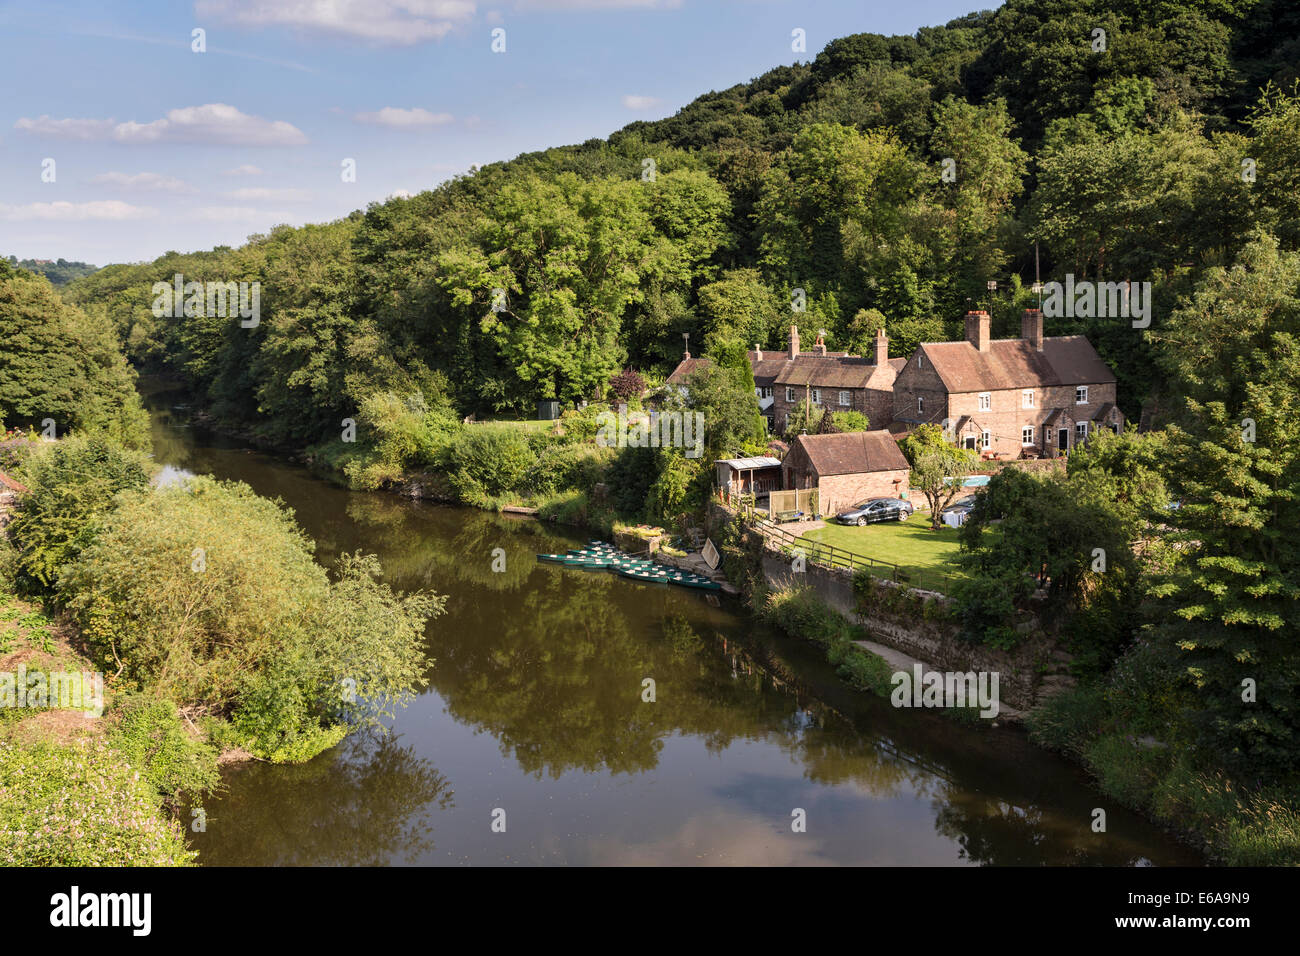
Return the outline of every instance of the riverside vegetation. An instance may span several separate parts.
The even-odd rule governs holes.
[[[0,262],[0,311],[19,328],[0,357],[0,414],[12,425],[42,420],[130,444],[138,414],[127,364],[180,376],[212,422],[304,454],[363,489],[398,484],[418,474],[445,497],[484,507],[526,503],[573,522],[676,521],[704,507],[711,459],[764,450],[745,349],[781,347],[794,300],[804,329],[825,329],[830,347],[862,353],[883,325],[897,354],[958,334],[956,319],[972,301],[990,309],[995,337],[1014,333],[1038,261],[1046,276],[1152,283],[1151,327],[1099,317],[1054,318],[1049,335],[1085,334],[1117,374],[1122,411],[1151,429],[1098,440],[1071,456],[1064,475],[996,474],[963,532],[962,577],[952,596],[965,638],[1005,648],[1045,591],[1044,626],[1074,655],[1080,686],[1030,719],[1034,738],[1083,760],[1115,798],[1193,828],[1220,860],[1293,864],[1299,860],[1300,632],[1300,441],[1289,415],[1300,400],[1300,110],[1296,49],[1300,11],[1281,0],[1088,0],[1073,5],[1014,0],[904,38],[862,34],[833,40],[816,58],[701,97],[667,120],[635,123],[607,137],[490,164],[416,196],[373,205],[330,224],[276,228],[243,244],[100,269],[61,290]],[[673,449],[598,447],[595,413],[636,393],[619,389],[630,368],[657,382],[676,362],[683,332],[714,361],[675,401],[706,414],[705,455],[691,460]],[[110,603],[126,584],[119,571],[78,565],[95,548],[78,540],[67,565],[36,560],[20,572],[116,648]],[[188,281],[262,282],[262,322],[253,329],[217,316],[155,316],[151,288],[179,273]],[[262,699],[217,665],[201,674],[166,673],[247,734],[259,724],[242,706]],[[464,417],[530,417],[541,399],[567,408],[558,426],[463,424]],[[1090,45],[1096,26],[1109,37],[1104,51]],[[228,488],[212,496],[254,507]],[[104,533],[130,536],[104,516]]]

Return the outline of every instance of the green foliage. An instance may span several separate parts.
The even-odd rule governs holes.
[[[45,279],[13,271],[0,278],[0,327],[4,332],[4,347],[0,352],[0,420],[12,425],[34,425],[44,430],[46,420],[53,421],[58,437],[71,430],[108,435],[130,447],[143,448],[148,442],[148,419],[134,390],[135,374],[127,364],[111,325],[99,313],[87,313],[64,302]]]
[[[450,470],[463,501],[473,504],[492,497],[521,490],[531,481],[538,466],[537,459],[526,438],[514,429],[483,425],[463,429],[449,451]]]
[[[187,849],[181,827],[163,814],[153,788],[121,754],[97,741],[81,740],[66,746],[43,744],[22,747],[0,741],[0,864],[7,866],[180,866],[193,864],[195,854]]]
[[[78,555],[93,537],[99,520],[110,510],[118,493],[141,490],[149,485],[145,456],[122,449],[102,437],[73,437],[41,447],[24,463],[22,475],[29,492],[23,494],[7,531],[18,550],[17,569],[22,583],[33,590],[51,591],[63,567]]]
[[[975,468],[979,461],[977,453],[950,443],[938,425],[924,424],[917,427],[898,444],[911,465],[909,480],[911,487],[922,492],[930,506],[932,529],[939,530],[942,526],[941,513],[962,490],[965,477]]]
[[[142,695],[133,695],[117,703],[118,714],[108,737],[109,743],[135,767],[140,769],[147,781],[174,806],[184,797],[200,796],[217,788],[220,782],[216,749],[199,737],[196,730],[187,730],[175,703],[171,700],[152,698]]]
[[[311,558],[312,546],[278,504],[256,496],[245,486],[194,477],[184,486],[126,495],[102,523],[96,538],[61,575],[59,588],[92,653],[132,686],[213,715],[229,715],[253,752],[271,759],[302,759],[341,738],[337,727],[358,717],[361,706],[383,714],[424,683],[422,636],[424,620],[441,609],[441,600],[419,593],[399,598],[378,581],[378,563],[359,556],[343,557],[334,583]]]

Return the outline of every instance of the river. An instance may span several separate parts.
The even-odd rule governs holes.
[[[338,553],[360,549],[378,554],[392,586],[447,594],[447,611],[428,626],[429,686],[394,719],[389,734],[359,734],[302,766],[243,763],[226,768],[224,791],[205,800],[206,830],[189,835],[201,863],[211,865],[523,864],[982,865],[1196,865],[1204,861],[1156,827],[1101,795],[1079,768],[1034,746],[1015,728],[972,728],[929,712],[902,709],[845,687],[811,647],[753,623],[736,601],[537,562],[534,554],[573,547],[587,536],[544,523],[342,489],[299,467],[185,425],[177,393],[146,393],[154,418],[154,459],[173,470],[237,480],[290,506],[327,567]],[[1092,832],[1093,809],[1106,809],[1106,832]],[[655,680],[655,702],[642,702],[642,680]],[[505,571],[493,571],[495,548],[505,551]]]

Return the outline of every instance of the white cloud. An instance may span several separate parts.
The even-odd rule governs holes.
[[[86,140],[111,138],[122,143],[188,142],[221,145],[278,146],[307,144],[307,137],[290,123],[248,115],[230,105],[215,103],[170,110],[164,118],[145,123],[130,121],[115,125],[113,120],[64,119],[59,121],[44,115],[36,119],[20,118],[14,128],[52,137]]]
[[[11,221],[71,221],[104,220],[120,221],[151,218],[157,215],[157,209],[135,206],[115,200],[74,203],[64,201],[32,203],[20,206],[0,204],[0,219]]]
[[[283,121],[274,121],[246,114],[227,104],[215,103],[170,110],[164,118],[147,123],[125,122],[113,128],[113,139],[126,143],[184,142],[226,145],[283,146],[307,144],[307,137],[293,125]]]
[[[627,109],[640,111],[653,109],[658,106],[661,102],[659,98],[647,96],[629,95],[622,96],[622,105]]]
[[[453,121],[454,117],[447,113],[435,114],[423,108],[406,109],[393,107],[385,107],[376,112],[366,112],[355,114],[354,120],[363,123],[400,128],[408,128],[444,125]]]
[[[476,3],[472,0],[196,0],[195,16],[228,21],[248,28],[288,27],[337,35],[382,44],[407,46],[442,38],[455,27],[466,23],[475,15]]]
[[[311,200],[312,195],[308,190],[289,188],[278,189],[272,188],[241,188],[227,193],[226,197],[236,200],[245,201],[289,201],[294,202]]]
[[[111,185],[126,189],[182,193],[194,192],[195,188],[182,180],[151,172],[143,172],[135,174],[127,174],[119,172],[108,172],[92,177],[92,183]]]
[[[254,165],[248,164],[244,164],[223,172],[223,175],[235,177],[240,176],[258,176],[263,175],[263,170]]]
[[[35,119],[21,118],[14,124],[14,128],[47,137],[80,140],[92,140],[106,137],[113,128],[114,120],[76,119],[71,118],[56,120],[47,115],[43,115]]]

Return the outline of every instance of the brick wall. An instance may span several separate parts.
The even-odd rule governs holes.
[[[820,477],[819,482],[819,506],[823,515],[832,515],[868,498],[877,497],[897,497],[901,494],[905,496],[909,493],[907,469],[880,472]]]
[[[873,428],[884,428],[888,421],[878,425],[877,420],[872,414],[873,406],[877,415],[889,414],[881,410],[892,406],[892,399],[889,392],[861,389],[821,388],[821,403],[812,402],[814,408],[833,412],[856,411],[867,415]],[[794,402],[786,400],[786,386],[779,383],[773,386],[773,407],[775,427],[778,431],[784,431],[789,416],[796,408],[804,404],[806,392],[804,386],[793,386]],[[839,391],[849,391],[849,402],[848,406],[839,404]]]
[[[1016,458],[1026,451],[1033,450],[1041,456],[1056,446],[1057,436],[1053,428],[1050,436],[1045,434],[1043,424],[1056,408],[1065,408],[1075,421],[1090,420],[1101,405],[1115,400],[1115,384],[1088,384],[1088,404],[1075,405],[1075,386],[1056,386],[1029,389],[1033,394],[1033,408],[1023,408],[1023,388],[990,391],[990,410],[980,410],[978,393],[960,393],[949,396],[947,413],[954,425],[961,417],[969,415],[983,428],[991,432],[992,450],[1005,458]],[[1024,426],[1034,426],[1033,444],[1027,448],[1022,443],[1021,431]],[[1072,448],[1076,437],[1071,424],[1068,441]]]
[[[938,424],[949,416],[947,392],[940,378],[928,361],[922,366],[918,366],[919,349],[898,375],[894,384],[893,399],[893,416],[895,420],[913,424],[919,421]],[[918,414],[918,397],[924,399],[924,410]]]

